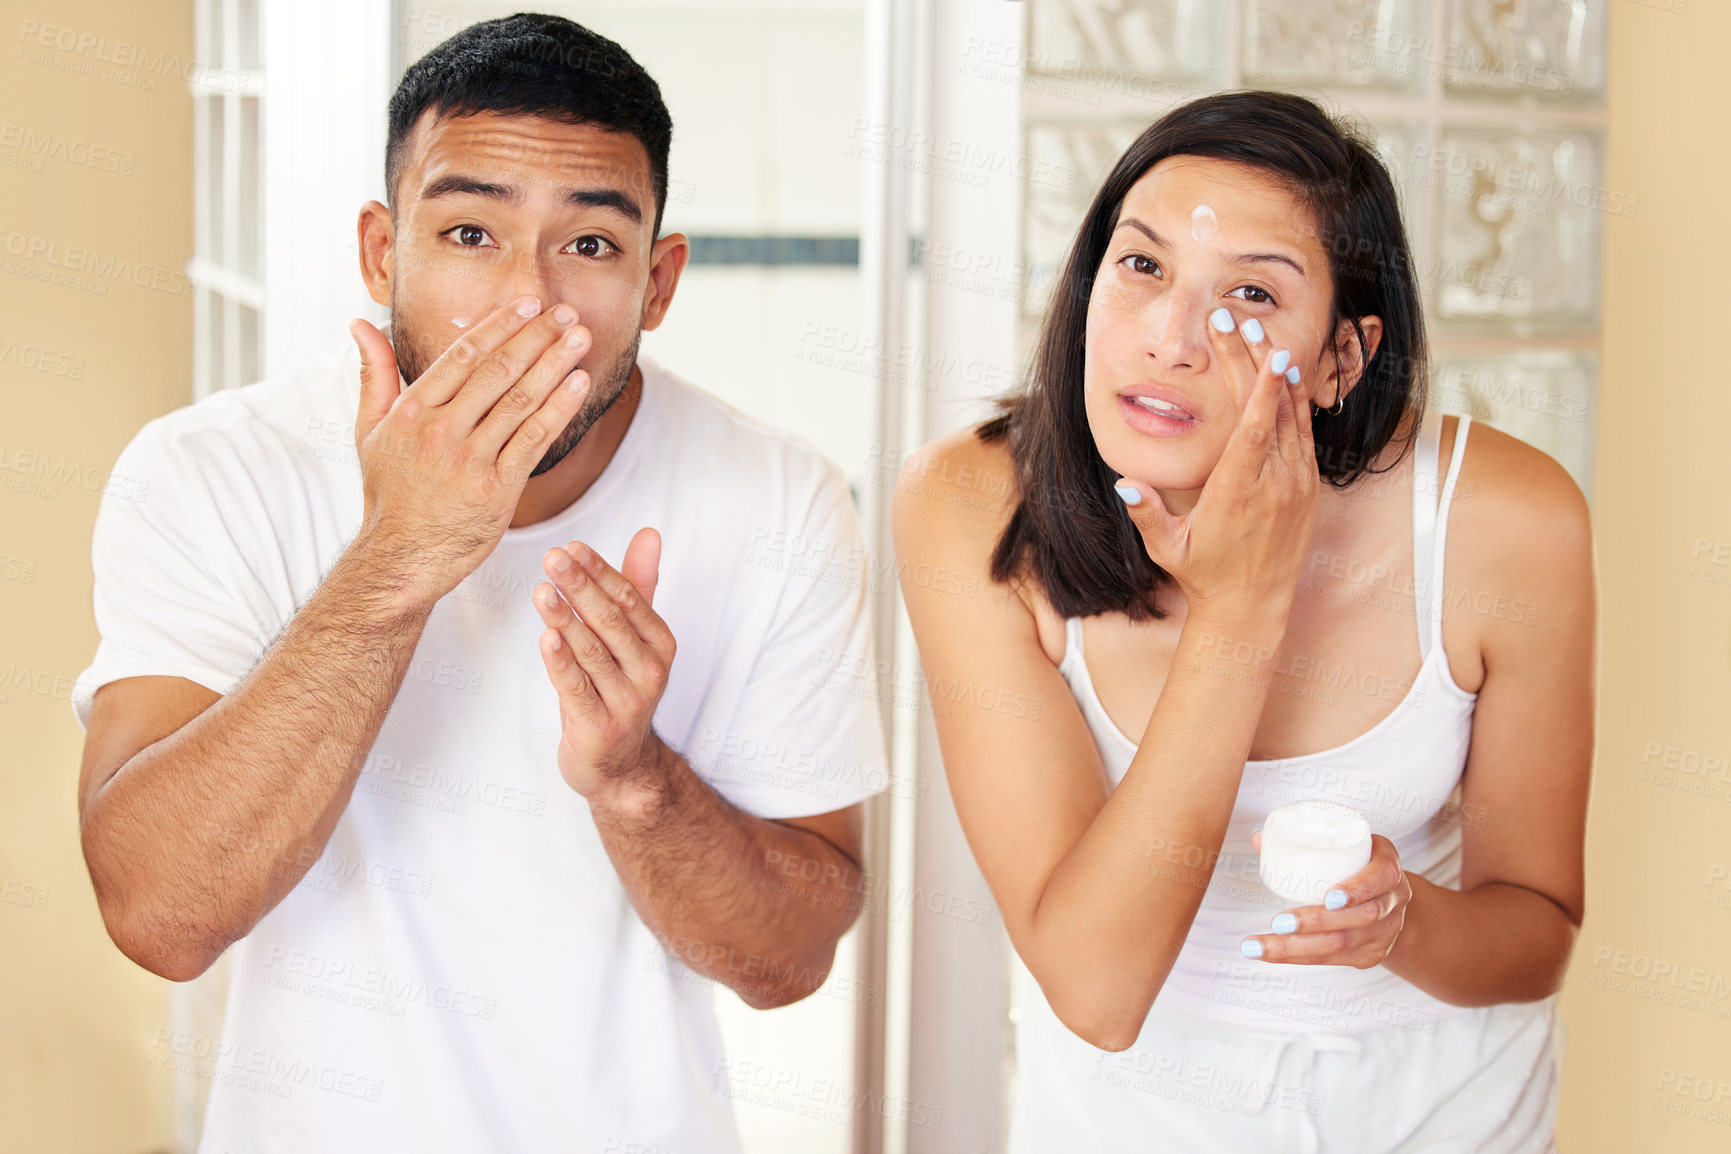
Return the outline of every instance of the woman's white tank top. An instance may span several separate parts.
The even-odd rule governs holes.
[[[1438,1019],[1460,1011],[1381,967],[1282,965],[1243,957],[1241,939],[1269,932],[1272,914],[1296,906],[1263,887],[1251,835],[1274,807],[1301,798],[1329,799],[1355,807],[1398,848],[1403,868],[1443,887],[1459,889],[1461,824],[1478,818],[1460,806],[1459,783],[1468,753],[1476,694],[1459,689],[1450,671],[1441,633],[1447,520],[1471,420],[1461,416],[1438,505],[1437,468],[1442,418],[1433,414],[1421,422],[1413,483],[1414,577],[1410,591],[1351,583],[1350,594],[1378,598],[1415,614],[1422,664],[1409,690],[1390,714],[1356,739],[1322,752],[1287,759],[1247,761],[1218,861],[1194,923],[1156,1002],[1191,1015],[1262,1031],[1355,1033],[1391,1025],[1432,1032]],[[1138,747],[1107,715],[1092,684],[1083,655],[1080,617],[1067,620],[1066,652],[1059,668],[1077,700],[1113,787],[1122,779]],[[1322,665],[1306,674],[1307,694],[1385,693],[1388,681]],[[1200,850],[1155,848],[1154,867],[1205,864]],[[1038,986],[1028,981],[1025,997],[1040,998]]]

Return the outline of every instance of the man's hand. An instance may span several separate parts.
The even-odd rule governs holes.
[[[542,564],[552,583],[538,584],[532,596],[548,629],[541,635],[540,650],[548,675],[559,695],[562,727],[557,763],[567,783],[593,804],[634,811],[652,811],[661,799],[667,771],[666,749],[650,728],[653,715],[667,684],[676,646],[671,630],[651,606],[657,580],[661,542],[657,531],[645,528],[632,539],[618,572],[581,541],[547,551]]]
[[[563,303],[544,315],[535,297],[523,297],[497,309],[457,340],[410,386],[402,387],[394,348],[378,329],[359,319],[350,328],[361,354],[361,391],[355,433],[363,477],[365,513],[357,544],[391,570],[409,600],[430,605],[476,569],[502,538],[531,472],[554,439],[572,420],[590,391],[589,373],[576,367],[593,343],[573,308]]]
[[[633,536],[617,571],[581,541],[547,551],[542,562],[551,583],[537,584],[532,597],[548,629],[540,636],[540,652],[560,703],[562,730],[557,763],[566,782],[589,802],[597,833],[637,914],[651,933],[696,972],[727,985],[755,1008],[777,1007],[805,997],[822,984],[832,965],[836,943],[857,915],[863,891],[859,806],[801,818],[770,820],[752,815],[724,798],[653,732],[651,720],[666,687],[676,648],[672,632],[653,608],[662,539],[649,527]],[[789,886],[785,869],[798,862],[799,884]]]

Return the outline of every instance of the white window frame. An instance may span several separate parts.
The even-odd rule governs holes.
[[[194,109],[195,251],[186,269],[194,287],[194,400],[220,387],[233,387],[252,369],[240,339],[243,307],[257,314],[263,307],[263,283],[258,268],[247,268],[240,257],[243,217],[262,222],[258,200],[243,206],[243,144],[257,150],[259,137],[246,131],[244,108],[247,101],[262,101],[263,75],[258,59],[248,59],[242,44],[242,12],[250,12],[255,24],[260,0],[196,0],[195,22],[198,65],[188,83]],[[212,185],[220,185],[220,204],[213,203]],[[263,36],[252,53],[261,56]],[[220,142],[215,126],[220,114]]]
[[[318,348],[346,341],[348,322],[357,315],[382,323],[389,311],[372,304],[359,280],[355,217],[363,201],[382,198],[386,106],[397,71],[392,0],[194,0],[198,65],[189,84],[194,106],[195,250],[186,270],[195,286],[192,400],[271,375]],[[228,977],[226,954],[205,975],[170,990],[170,1017],[176,1032],[216,1042],[223,1027]],[[191,1071],[174,1076],[174,1139],[176,1154],[196,1154],[210,1082]],[[241,204],[247,185],[242,169],[245,100],[258,100],[257,171],[249,204]],[[259,62],[243,59],[240,16],[247,7],[256,13]],[[257,266],[249,270],[240,261],[243,209],[257,225]],[[251,310],[257,325],[250,357],[241,342],[243,310]],[[217,106],[223,110],[219,161],[213,131]],[[306,238],[350,237],[348,245],[308,243]],[[220,177],[221,205],[212,203],[213,179]],[[263,62],[267,57],[271,68],[268,92]],[[220,332],[211,319],[220,312]]]

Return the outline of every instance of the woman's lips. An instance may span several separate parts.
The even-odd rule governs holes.
[[[1137,432],[1152,436],[1166,438],[1181,436],[1199,427],[1203,421],[1177,402],[1152,396],[1121,394],[1116,401],[1126,423]]]

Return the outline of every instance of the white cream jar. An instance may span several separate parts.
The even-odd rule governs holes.
[[[1316,800],[1301,800],[1277,807],[1269,813],[1261,831],[1259,876],[1267,889],[1296,904],[1322,905],[1327,891],[1362,870],[1371,858],[1372,843],[1369,823],[1360,812],[1339,803]]]

